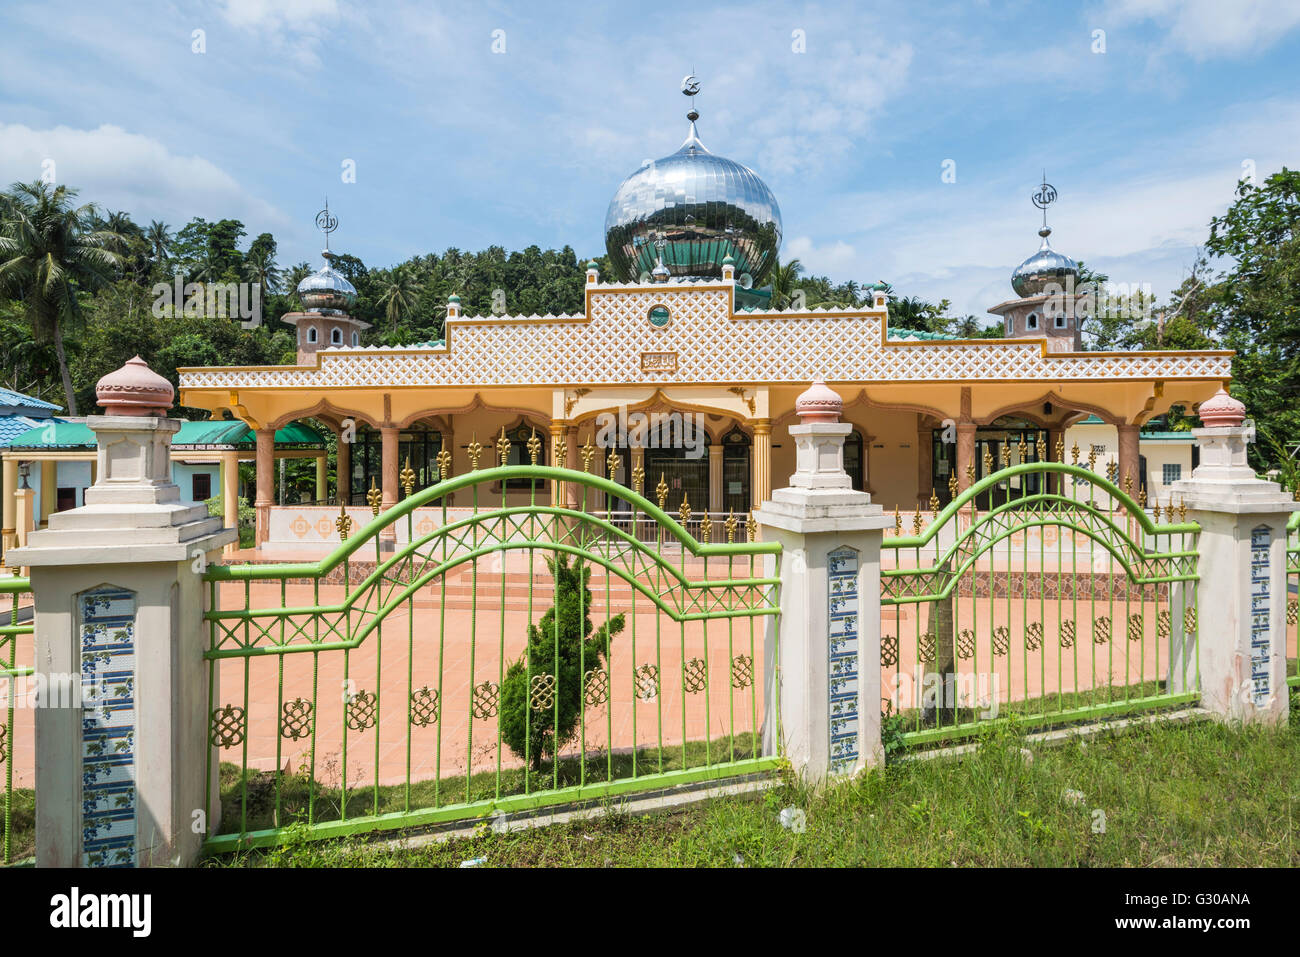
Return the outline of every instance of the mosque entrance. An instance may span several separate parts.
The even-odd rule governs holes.
[[[977,428],[974,455],[975,482],[1010,465],[1040,461],[1038,450],[1039,438],[1047,444],[1048,432],[1030,421],[1004,415],[990,424]],[[934,491],[943,507],[952,501],[950,480],[956,471],[956,443],[945,439],[945,430],[933,430],[932,476]],[[1040,492],[1041,476],[1013,476],[997,493],[997,503],[1001,504],[1008,493],[1013,499]],[[982,511],[991,507],[990,495],[986,493],[976,498],[976,507]],[[966,477],[958,475],[958,488],[966,488]],[[990,468],[986,469],[986,454]]]

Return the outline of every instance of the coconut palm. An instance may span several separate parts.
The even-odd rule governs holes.
[[[384,307],[386,317],[395,332],[401,319],[408,315],[416,303],[421,287],[410,270],[402,266],[390,271],[380,284],[380,294],[376,303]]]
[[[106,228],[95,228],[96,208],[91,204],[72,206],[77,190],[38,181],[14,184],[0,223],[0,285],[21,301],[37,343],[53,343],[58,362],[68,413],[78,415],[75,395],[64,348],[64,330],[83,318],[77,294],[94,290],[111,282],[115,270],[123,261],[122,249],[127,237]]]
[[[168,226],[162,222],[153,219],[145,232],[145,237],[150,246],[154,262],[160,265],[165,263],[170,253],[173,238]]]
[[[279,291],[282,271],[275,261],[274,250],[269,247],[254,245],[245,256],[242,268],[246,278],[252,282],[256,282],[269,294]]]
[[[804,268],[800,260],[796,258],[785,263],[775,260],[769,278],[772,290],[772,308],[777,309],[783,309],[789,305],[795,294],[797,281]]]

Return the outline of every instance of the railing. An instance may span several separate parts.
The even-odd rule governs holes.
[[[1190,702],[1198,699],[1199,659],[1196,653],[1198,528],[1172,503],[1154,507],[1155,520],[1128,493],[1082,466],[1053,461],[1013,465],[972,484],[941,511],[909,516],[912,534],[904,535],[904,516],[897,515],[895,536],[885,539],[882,558],[882,686],[887,723],[911,745],[970,735],[990,721],[1013,714],[1025,725],[1050,726]],[[1038,493],[1019,496],[1012,487],[1041,476]],[[990,504],[983,513],[973,510],[977,498]]]
[[[474,471],[412,494],[345,540],[327,559],[309,564],[214,566],[208,570],[211,741],[221,763],[210,760],[209,778],[220,786],[222,807],[207,846],[214,851],[275,843],[289,823],[302,822],[313,837],[426,825],[766,770],[776,765],[777,728],[764,725],[774,690],[779,659],[758,623],[778,613],[779,544],[754,542],[755,525],[732,519],[722,525],[726,543],[710,544],[711,524],[685,512],[674,518],[639,492],[586,473],[530,464]],[[567,482],[580,490],[578,507],[554,506],[538,492],[549,481]],[[586,507],[608,495],[626,503],[627,525]],[[528,504],[509,504],[500,488],[511,480],[530,484]],[[630,531],[644,522],[657,528],[651,543]]]
[[[1287,684],[1293,688],[1300,688],[1300,625],[1298,621],[1300,609],[1300,511],[1290,514],[1287,526],[1286,559],[1286,590]]]
[[[17,680],[32,675],[33,668],[18,664],[20,637],[34,635],[30,601],[31,595],[30,582],[26,578],[0,577],[0,596],[7,596],[9,607],[8,623],[0,626],[0,679],[3,683],[3,694],[6,708],[4,724],[0,726],[0,761],[4,774],[3,845],[1,851],[3,864],[13,863],[15,849],[14,820],[15,805],[14,788],[14,767],[17,742],[15,736],[15,714],[18,697]],[[29,600],[23,604],[24,596]]]

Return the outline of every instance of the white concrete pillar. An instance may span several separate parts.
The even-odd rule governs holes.
[[[776,490],[755,512],[763,540],[780,541],[781,615],[779,621],[768,619],[765,649],[767,683],[764,740],[769,749],[775,741],[778,699],[782,753],[808,781],[815,784],[833,776],[852,774],[884,761],[880,735],[880,547],[884,529],[893,523],[865,492],[854,491],[843,465],[843,443],[852,426],[838,421],[843,401],[819,381],[795,402],[803,423],[788,429],[796,445],[797,469],[788,487]],[[780,672],[776,671],[778,628]]]
[[[1179,588],[1171,604],[1173,629],[1172,684],[1175,690],[1190,690],[1191,678],[1199,672],[1202,706],[1220,718],[1251,723],[1286,724],[1288,717],[1285,550],[1287,518],[1300,507],[1278,484],[1257,479],[1247,460],[1247,429],[1241,426],[1245,406],[1222,391],[1198,410],[1206,427],[1192,431],[1200,449],[1200,464],[1190,477],[1169,486],[1173,499],[1186,504],[1186,519],[1200,523],[1198,581],[1193,619],[1178,613],[1191,589]]]
[[[225,527],[237,530],[235,540],[224,550],[229,553],[239,549],[238,531],[238,513],[239,509],[238,484],[238,452],[233,450],[221,452],[220,469],[220,478],[222,487],[223,519]]]
[[[0,504],[2,508],[2,528],[0,528],[0,549],[7,550],[15,545],[17,518],[17,505],[15,494],[18,484],[18,459],[10,456],[5,456],[3,460],[2,479],[0,479]]]
[[[218,814],[215,783],[205,776],[209,754],[207,669],[202,657],[205,643],[203,570],[235,535],[201,505],[180,505],[180,490],[171,479],[170,443],[181,422],[163,416],[174,394],[171,386],[137,359],[100,380],[96,395],[111,414],[86,419],[97,438],[99,470],[82,507],[51,515],[49,529],[31,533],[14,558],[30,568],[34,595],[37,675],[43,697],[35,711],[37,866],[186,866],[196,861],[207,824],[202,811]]]

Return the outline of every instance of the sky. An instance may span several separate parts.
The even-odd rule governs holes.
[[[1029,200],[1044,172],[1060,197],[1049,213],[1054,248],[1121,282],[1165,298],[1186,276],[1214,218],[1230,205],[1238,179],[1300,164],[1300,0],[1096,0],[1092,2],[658,3],[654,5],[478,2],[470,5],[344,0],[230,0],[112,3],[7,0],[0,10],[0,183],[50,176],[80,190],[80,198],[178,228],[193,217],[241,219],[251,237],[266,230],[277,236],[281,266],[318,258],[322,243],[313,221],[326,198],[340,223],[330,245],[377,267],[448,247],[573,247],[583,260],[602,251],[605,209],[620,183],[643,162],[675,151],[687,132],[682,77],[699,77],[699,136],[711,150],[752,167],[775,191],[785,224],[782,255],[834,280],[889,281],[899,294],[951,302],[953,315],[978,314],[1011,297],[1010,272],[1037,249],[1041,215]]]

